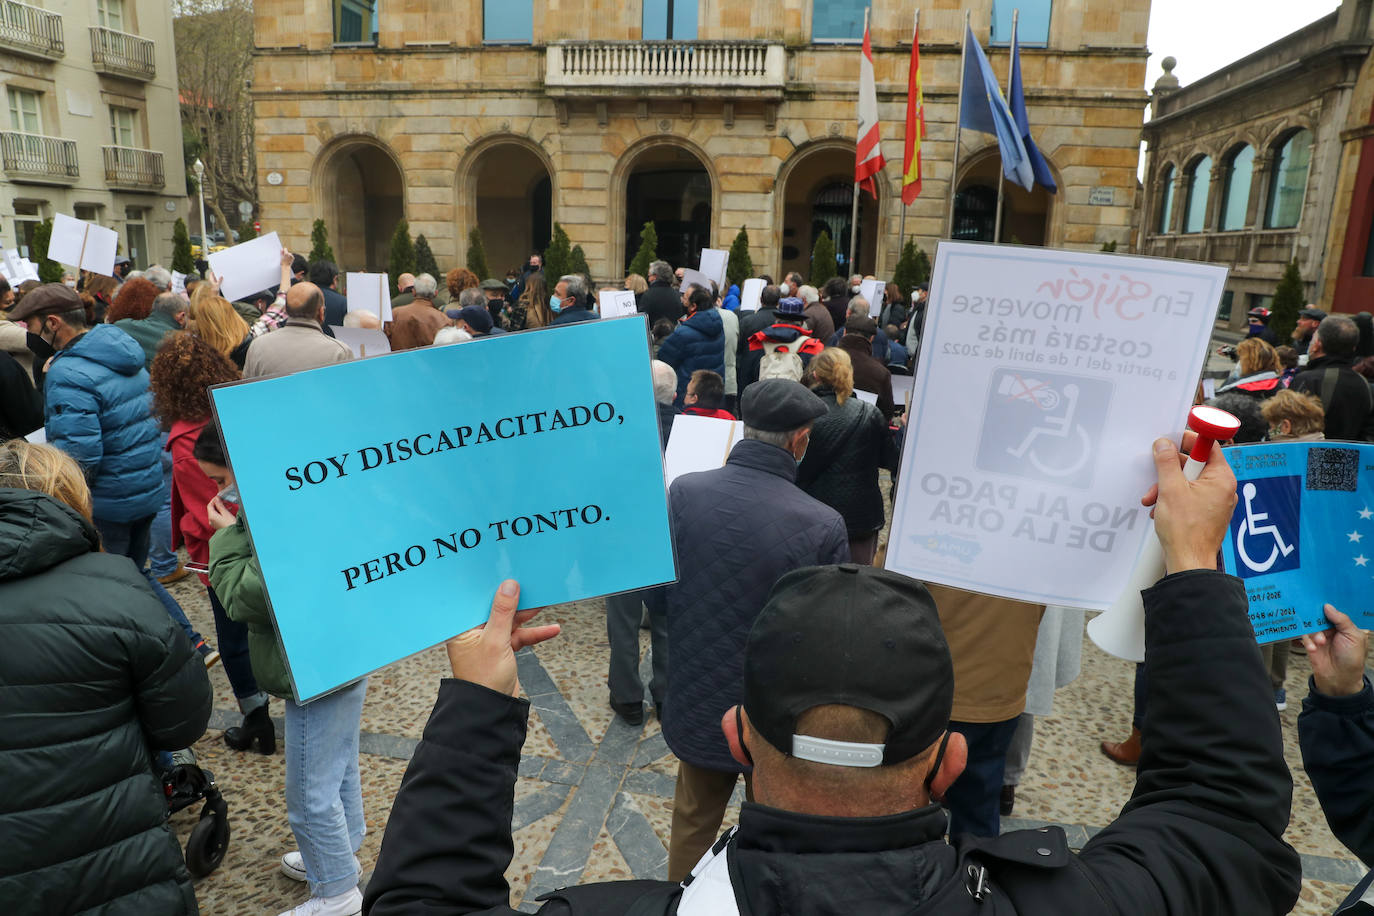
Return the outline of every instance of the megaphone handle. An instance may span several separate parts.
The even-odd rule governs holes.
[[[1197,480],[1205,467],[1205,462],[1197,460],[1190,456],[1186,461],[1183,469],[1183,473],[1186,479],[1190,481]]]

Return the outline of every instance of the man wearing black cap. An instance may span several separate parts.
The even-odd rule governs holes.
[[[823,401],[799,383],[784,379],[766,379],[748,387],[741,402],[744,436],[721,469],[680,476],[669,489],[669,513],[678,561],[679,580],[667,589],[668,641],[672,654],[662,725],[665,740],[679,760],[667,870],[670,878],[682,879],[714,840],[740,774],[749,769],[732,757],[718,727],[721,714],[740,700],[744,640],[777,577],[799,567],[849,561],[847,529],[839,513],[795,487],[796,464],[806,451],[812,423],[827,412]]]
[[[798,570],[777,581],[745,644],[739,699],[719,719],[731,752],[753,763],[755,801],[743,804],[739,826],[716,843],[685,887],[664,882],[628,881],[564,888],[550,895],[542,914],[729,916],[733,914],[1106,914],[1194,916],[1288,913],[1302,880],[1299,858],[1283,839],[1293,793],[1266,673],[1256,650],[1243,585],[1213,567],[1235,503],[1235,479],[1218,449],[1196,482],[1184,480],[1178,448],[1161,439],[1153,452],[1160,481],[1156,520],[1168,574],[1144,594],[1150,715],[1135,790],[1119,817],[1073,856],[1060,827],[1015,832],[987,840],[944,839],[945,816],[935,803],[961,774],[964,742],[944,728],[951,704],[950,659],[929,594],[919,584],[891,572],[855,567]],[[529,705],[519,695],[515,651],[557,635],[558,625],[524,627],[538,612],[518,611],[519,584],[503,582],[486,623],[447,644],[454,680],[446,680],[395,801],[364,907],[373,916],[439,913],[513,914],[504,873],[512,857],[510,814]]]
[[[1294,347],[1300,356],[1307,355],[1316,330],[1319,325],[1328,315],[1325,311],[1310,304],[1298,312],[1298,319],[1294,330],[1291,336]]]
[[[489,312],[493,326],[500,329],[502,321],[502,313],[505,307],[508,286],[498,279],[490,278],[482,281],[479,288],[485,298],[485,305]]]

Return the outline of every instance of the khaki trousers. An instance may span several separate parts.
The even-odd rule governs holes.
[[[668,880],[675,882],[682,881],[719,837],[724,815],[740,774],[701,768],[679,760],[668,855]],[[744,774],[746,797],[752,801],[752,774]]]

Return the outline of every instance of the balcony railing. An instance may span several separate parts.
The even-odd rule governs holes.
[[[153,42],[135,35],[102,27],[91,27],[92,60],[96,70],[103,73],[140,80],[152,80],[156,74]]]
[[[0,0],[0,47],[17,54],[42,59],[56,59],[65,55],[61,15],[13,0]]]
[[[165,184],[162,153],[154,151],[122,146],[104,146],[103,150],[106,182],[111,185],[140,189],[161,189]]]
[[[785,50],[783,44],[760,41],[610,41],[606,42],[560,42],[547,47],[545,87],[566,94],[589,94],[619,90],[632,94],[688,95],[704,93],[718,95],[780,95],[785,85]]]
[[[50,184],[68,184],[79,178],[79,165],[76,141],[14,131],[0,131],[0,160],[6,177],[11,181]]]

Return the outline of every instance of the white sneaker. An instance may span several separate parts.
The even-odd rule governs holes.
[[[298,851],[291,851],[282,856],[280,869],[284,875],[296,881],[305,882],[307,878],[306,871],[303,863],[302,854]],[[355,867],[360,878],[362,874],[361,864],[355,855]]]
[[[312,897],[304,903],[280,915],[281,916],[360,916],[362,910],[363,898],[361,893],[356,887],[343,894],[329,897]]]

